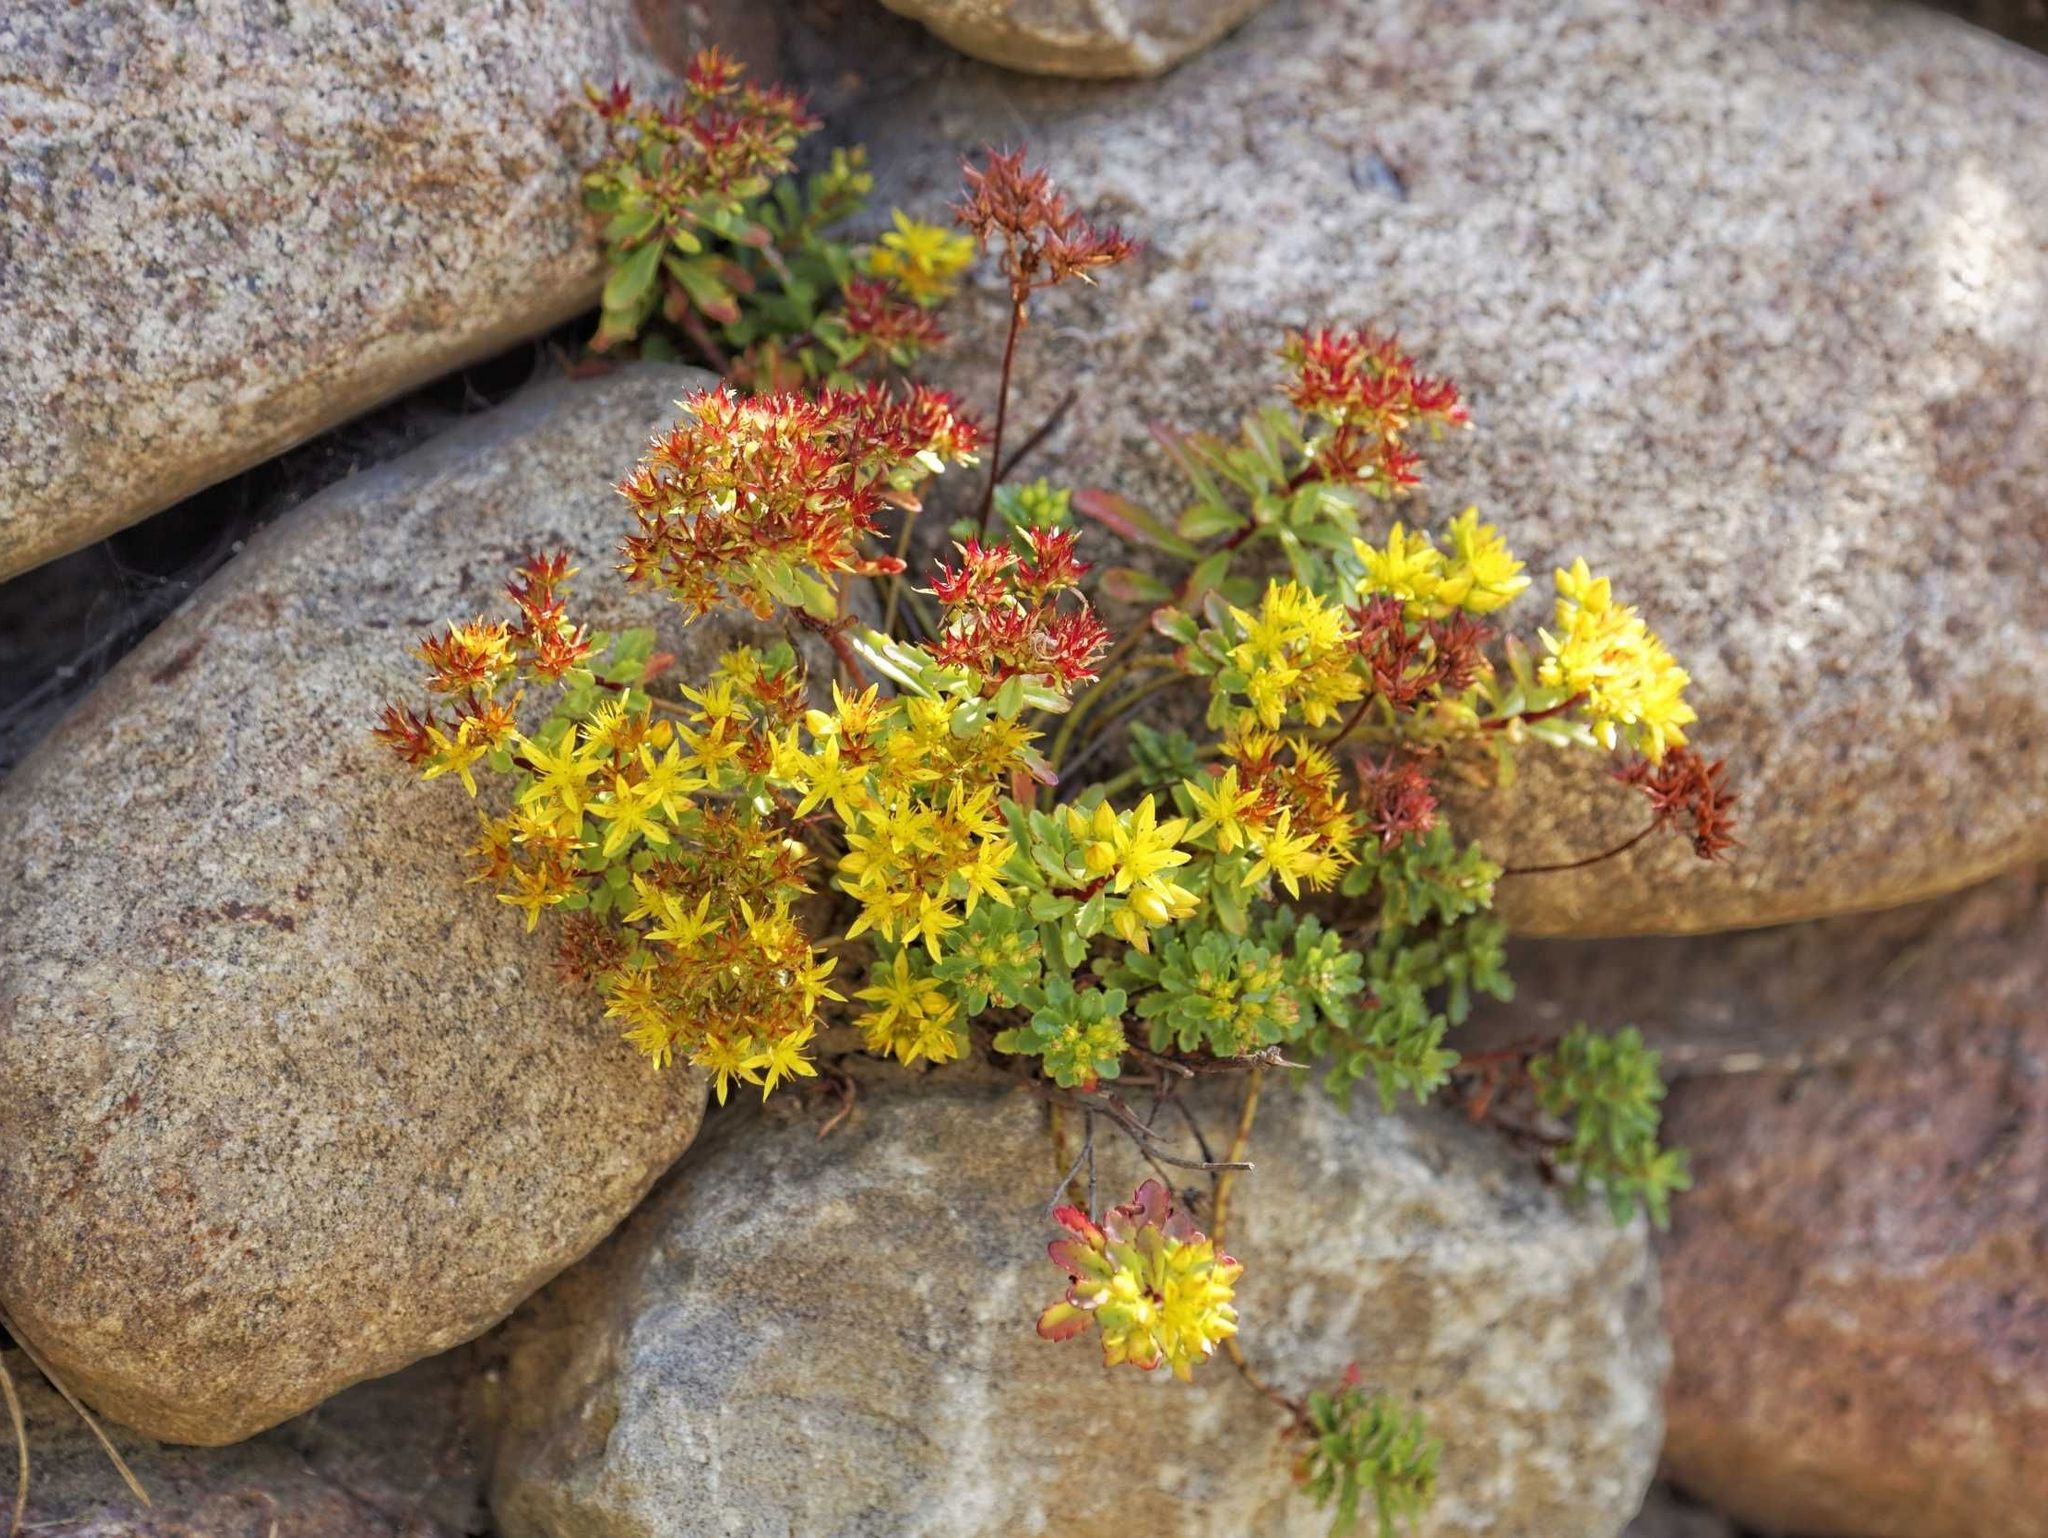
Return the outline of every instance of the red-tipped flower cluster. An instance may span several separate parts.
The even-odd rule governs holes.
[[[1617,780],[1642,788],[1649,802],[1656,826],[1687,832],[1698,858],[1716,860],[1736,845],[1733,806],[1738,796],[1723,783],[1725,760],[1707,761],[1689,746],[1670,748],[1659,763],[1642,758],[1614,772]]]
[[[1075,531],[1032,528],[1024,532],[1033,552],[1027,561],[1008,548],[985,546],[972,538],[959,547],[959,567],[938,566],[929,590],[947,610],[942,632],[931,651],[943,665],[966,667],[980,676],[989,694],[1013,677],[1039,677],[1063,692],[1094,678],[1094,666],[1109,640],[1108,632],[1084,600],[1078,607],[1061,607],[1058,595],[1074,589],[1089,565],[1073,558]]]
[[[957,221],[971,232],[985,251],[999,235],[1003,248],[1001,264],[1011,286],[1013,302],[1021,307],[1032,292],[1078,277],[1090,282],[1091,271],[1120,263],[1136,253],[1137,244],[1112,227],[1098,228],[1069,206],[1044,170],[1027,167],[1023,150],[1006,153],[987,150],[982,165],[964,163],[964,198],[954,209]]]
[[[1483,650],[1495,631],[1461,611],[1444,618],[1409,622],[1402,599],[1379,595],[1349,610],[1357,631],[1352,644],[1368,666],[1373,693],[1385,698],[1397,710],[1411,710],[1426,699],[1463,693],[1487,665]]]
[[[522,617],[509,633],[514,646],[530,670],[539,677],[553,682],[588,659],[592,648],[585,628],[570,623],[559,589],[575,572],[565,551],[529,558],[507,585],[506,591]]]
[[[714,47],[699,51],[686,70],[682,93],[665,107],[636,102],[630,86],[615,82],[607,93],[589,89],[591,103],[611,134],[630,129],[642,145],[660,145],[640,158],[650,189],[671,192],[679,205],[710,193],[733,194],[791,170],[797,141],[820,125],[800,94],[779,86],[759,86],[742,81],[744,66]]]
[[[831,585],[839,573],[885,573],[902,569],[893,559],[866,555],[860,546],[885,504],[915,506],[914,487],[944,464],[971,458],[978,432],[944,394],[919,387],[900,394],[877,382],[857,390],[738,398],[723,391],[700,392],[683,402],[684,417],[652,442],[635,472],[619,485],[640,526],[621,546],[627,577],[664,587],[696,617],[716,607],[723,591],[764,619],[778,603],[831,617]]]
[[[1324,329],[1289,334],[1281,354],[1295,372],[1285,391],[1297,409],[1330,422],[1333,432],[1316,448],[1316,463],[1326,478],[1360,485],[1375,495],[1389,496],[1419,484],[1419,457],[1407,440],[1418,427],[1436,431],[1468,425],[1469,416],[1452,381],[1421,374],[1391,335]]]
[[[1357,822],[1376,837],[1382,850],[1390,850],[1410,836],[1425,834],[1435,826],[1438,804],[1427,771],[1413,759],[1390,754],[1386,761],[1375,761],[1361,755],[1357,763],[1358,789]]]
[[[878,279],[857,277],[849,279],[842,290],[842,310],[839,318],[850,338],[862,345],[841,362],[848,369],[873,357],[901,366],[913,360],[920,351],[939,345],[946,335],[931,312],[903,297],[894,284]]]

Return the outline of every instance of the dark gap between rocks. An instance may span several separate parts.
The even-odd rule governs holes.
[[[236,554],[253,533],[331,484],[403,454],[456,424],[507,399],[530,380],[577,355],[595,327],[594,313],[451,374],[212,486],[101,542],[0,583],[0,779],[4,777],[114,664]]]

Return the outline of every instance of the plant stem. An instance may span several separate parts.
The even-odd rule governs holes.
[[[1510,876],[1562,872],[1585,868],[1619,856],[1632,848],[1657,830],[1662,823],[1654,819],[1649,825],[1619,844],[1604,851],[1575,860],[1527,866],[1506,866],[1501,873],[1502,877]]]
[[[837,625],[820,620],[803,609],[791,610],[798,623],[822,636],[834,652],[854,687],[864,687],[869,681],[857,657]]]
[[[886,594],[880,629],[883,635],[893,637],[895,620],[906,573],[899,571],[891,575]],[[898,560],[906,560],[911,534],[921,507],[912,507],[905,512],[895,544],[894,554]]]
[[[1585,700],[1586,692],[1582,690],[1554,705],[1535,712],[1520,712],[1507,716],[1491,718],[1480,723],[1481,730],[1500,730],[1517,723],[1526,724],[1550,718],[1567,712]]]
[[[1002,472],[1001,452],[1008,411],[1015,351],[1024,316],[1025,306],[1023,297],[1014,294],[1000,372],[997,415],[991,441],[989,477],[980,512],[978,530],[981,535],[986,534],[992,511],[994,494]]]
[[[1292,1421],[1301,1420],[1304,1408],[1301,1403],[1264,1381],[1250,1366],[1235,1337],[1226,1337],[1222,1343],[1224,1353],[1251,1387],[1279,1408],[1287,1412]]]

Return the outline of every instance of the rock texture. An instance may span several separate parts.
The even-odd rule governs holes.
[[[1634,1024],[1662,1054],[1667,1075],[1686,1077],[1818,1066],[1890,1052],[1951,1008],[1955,999],[2008,970],[2036,933],[2044,872],[2028,867],[1957,894],[1885,911],[1722,935],[1587,941],[1513,941],[1508,959],[1516,996],[1505,1004],[1482,999],[1456,1041],[1462,1050],[1483,1049],[1562,1034],[1580,1019],[1608,1028]]]
[[[273,1431],[226,1450],[165,1448],[115,1426],[106,1429],[151,1500],[146,1508],[133,1497],[87,1428],[17,1349],[0,1353],[22,1396],[32,1468],[23,1531],[53,1538],[268,1538],[460,1538],[484,1531],[482,1462],[468,1412],[471,1352],[464,1348],[350,1391]],[[0,1508],[12,1512],[14,1458],[9,1444]]]
[[[918,1081],[890,1071],[864,1072],[852,1117],[821,1141],[810,1121],[727,1117],[616,1240],[537,1299],[509,1328],[492,1486],[493,1511],[506,1538],[571,1538],[785,1532],[973,1538],[1043,1533],[1208,1538],[1324,1534],[1328,1521],[1292,1492],[1276,1416],[1218,1359],[1190,1386],[1103,1367],[1093,1344],[1040,1342],[1030,1323],[1059,1285],[1044,1256],[1046,1199],[1060,1178],[1041,1100],[958,1068]],[[1240,1293],[1247,1353],[1281,1384],[1334,1378],[1352,1358],[1388,1390],[1425,1407],[1445,1445],[1439,1506],[1419,1534],[1612,1538],[1636,1511],[1656,1457],[1664,1351],[1644,1237],[1590,1212],[1573,1217],[1507,1149],[1451,1117],[1345,1114],[1326,1099],[1269,1086],[1253,1150],[1260,1167],[1237,1189],[1229,1245],[1249,1268]],[[1101,1190],[1128,1190],[1145,1172],[1105,1130]],[[1227,1125],[1227,1098],[1204,1111]]]
[[[1668,1134],[1693,1150],[1697,1187],[1677,1203],[1662,1274],[1676,1361],[1668,1398],[1667,1472],[1681,1486],[1760,1529],[1859,1538],[2042,1538],[2048,1523],[2048,1219],[2048,884],[2036,884],[2029,914],[2010,925],[2002,958],[1980,943],[1973,974],[1927,1002],[1915,1027],[1887,1052],[1801,1073],[1765,1072],[1680,1084],[1669,1102]]]
[[[694,1135],[704,1092],[686,1073],[651,1075],[581,991],[555,981],[547,946],[463,876],[475,816],[458,789],[414,781],[367,734],[383,699],[417,687],[406,646],[429,625],[493,608],[502,573],[528,550],[568,547],[601,574],[621,521],[610,483],[699,373],[651,366],[537,388],[420,451],[329,489],[273,527],[130,656],[0,789],[0,1305],[71,1386],[104,1412],[163,1440],[223,1443],[284,1419],[343,1387],[476,1335],[607,1233]],[[709,623],[665,643],[687,659],[714,654],[731,639]],[[597,575],[584,581],[592,622],[616,619],[620,586]]]
[[[978,58],[1027,73],[1075,77],[1145,76],[1161,73],[1209,45],[1259,7],[1265,0],[883,0],[891,9],[918,20],[951,45]]]
[[[898,197],[930,210],[953,192],[959,145],[1024,142],[1090,207],[1150,242],[1149,254],[1089,291],[1046,297],[1021,350],[1020,434],[1046,421],[1069,388],[1079,396],[1031,468],[1171,508],[1180,497],[1146,424],[1225,428],[1278,377],[1272,351],[1283,325],[1379,322],[1466,386],[1478,429],[1432,454],[1435,497],[1410,515],[1442,522],[1471,500],[1498,517],[1539,574],[1581,552],[1648,615],[1694,672],[1700,744],[1735,761],[1748,847],[1726,868],[1701,867],[1678,839],[1583,873],[1509,883],[1502,901],[1523,930],[1559,934],[1709,930],[1892,905],[1966,885],[2048,849],[2048,300],[2048,62],[1918,7],[1760,0],[1644,6],[1629,0],[1336,0],[1271,8],[1163,81],[1111,90],[1011,78],[949,60],[868,105],[857,121]],[[1572,758],[1559,778],[1531,752],[1519,794],[1468,825],[1522,864],[1603,849],[1640,825],[1636,797]],[[987,401],[1003,333],[991,284],[948,323],[959,337],[940,380]],[[1540,598],[1512,610],[1530,630],[1549,617]]]
[[[582,82],[624,76],[657,87],[663,76],[641,47],[627,0],[430,0],[394,7],[363,0],[314,0],[284,8],[27,1],[1,16],[0,303],[9,342],[0,359],[0,577],[78,547],[421,381],[549,327],[593,303],[603,270],[580,206],[578,176],[597,144],[580,101]],[[730,0],[661,7],[658,40],[669,57],[708,37],[760,52],[760,25]]]

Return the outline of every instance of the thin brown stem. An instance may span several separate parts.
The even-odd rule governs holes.
[[[1552,706],[1533,712],[1525,711],[1501,717],[1491,718],[1480,723],[1481,730],[1500,730],[1518,723],[1524,725],[1558,716],[1583,703],[1586,697],[1585,691],[1581,691]]]
[[[686,309],[680,323],[683,330],[720,375],[730,375],[733,361],[712,335],[693,305],[692,306]]]
[[[1663,824],[1654,819],[1650,824],[1618,845],[1598,853],[1574,860],[1526,866],[1508,866],[1501,871],[1502,877],[1562,872],[1586,868],[1624,854],[1653,833]]]
[[[9,1538],[15,1538],[21,1531],[25,1515],[31,1473],[25,1419],[13,1380],[4,1358],[0,1356],[0,1398],[4,1398],[18,1451],[18,1469],[16,1494],[9,1530]]]
[[[979,517],[978,532],[985,537],[992,513],[994,494],[1002,474],[1001,452],[1008,411],[1015,351],[1025,312],[1026,302],[1023,296],[1014,294],[1000,371],[997,413],[990,446],[990,471]]]
[[[1001,478],[1008,479],[1030,454],[1034,452],[1059,425],[1078,400],[1078,390],[1069,390],[1040,427],[1033,432],[1001,468]]]
[[[1222,1343],[1224,1353],[1251,1387],[1276,1406],[1288,1414],[1291,1421],[1298,1422],[1304,1415],[1305,1407],[1302,1403],[1269,1384],[1252,1369],[1234,1337],[1226,1337]]]
[[[866,673],[845,637],[839,625],[821,620],[801,609],[791,610],[798,623],[823,637],[833,651],[851,683],[857,687],[864,687],[869,681]]]

